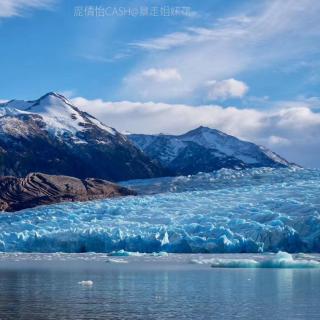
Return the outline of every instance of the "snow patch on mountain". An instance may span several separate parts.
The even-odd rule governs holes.
[[[115,130],[105,125],[95,118],[81,111],[73,105],[63,96],[54,92],[50,92],[39,99],[34,101],[12,100],[7,103],[0,105],[0,116],[3,117],[14,117],[26,115],[33,115],[40,116],[45,124],[47,130],[54,135],[61,136],[66,133],[76,136],[77,132],[86,130],[88,125],[93,125],[113,135],[117,133]],[[15,122],[9,118],[7,126],[7,131],[15,132],[15,128],[9,124]],[[28,134],[28,131],[23,133]]]
[[[247,164],[256,164],[260,161],[257,157],[257,153],[260,151],[262,152],[276,162],[286,164],[287,162],[283,159],[277,155],[266,148],[262,147],[246,141],[241,140],[237,138],[226,134],[218,130],[205,127],[200,127],[181,136],[180,139],[184,141],[192,141],[198,144],[208,148],[215,149],[226,155],[235,157],[241,160]]]
[[[24,137],[30,135],[31,133],[28,126],[27,126],[20,120],[14,117],[9,117],[5,119],[1,118],[0,119],[0,134],[2,135],[9,134],[14,137],[18,138],[19,137]]]
[[[193,174],[201,171],[206,172],[223,168],[231,168],[235,169],[266,166],[267,167],[284,167],[292,165],[287,161],[268,149],[250,142],[244,141],[224,133],[218,130],[205,127],[200,127],[181,135],[163,135],[165,134],[154,135],[131,134],[127,137],[131,140],[148,155],[155,160],[159,161],[162,165],[170,169],[177,174]]]
[[[1,104],[0,103],[0,107],[1,107],[9,109],[19,109],[23,110],[31,106],[34,102],[34,101],[16,100],[11,100],[5,103]]]
[[[30,101],[13,100],[0,104],[0,175],[24,176],[30,172],[41,172],[51,174],[61,174],[84,178],[91,177],[117,181],[135,178],[146,178],[168,174],[160,165],[155,163],[140,150],[125,136],[103,123],[86,112],[81,111],[62,95],[51,92],[36,100]]]
[[[106,131],[111,134],[114,135],[116,134],[116,130],[112,128],[107,126],[100,121],[95,118],[91,116],[90,117],[90,121],[94,124],[101,129]]]

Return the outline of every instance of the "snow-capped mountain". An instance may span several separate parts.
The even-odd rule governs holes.
[[[257,145],[253,143],[241,140],[237,138],[217,130],[205,127],[200,127],[181,135],[153,135],[133,134],[127,135],[132,142],[149,156],[171,171],[175,174],[194,174],[200,172],[208,172],[223,168],[230,168],[234,169],[241,168],[268,167],[285,167],[293,165],[275,153],[262,146]]]
[[[89,114],[80,110],[72,104],[62,95],[51,92],[34,101],[13,100],[6,103],[0,104],[0,175],[24,176],[30,172],[39,172],[51,174],[60,174],[74,176],[80,178],[93,177],[118,181],[136,178],[146,178],[164,175],[165,171],[159,165],[155,163],[131,142],[126,136],[107,126]]]

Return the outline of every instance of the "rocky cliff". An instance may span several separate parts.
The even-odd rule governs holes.
[[[38,173],[31,173],[24,178],[19,178],[10,176],[0,177],[0,211],[16,211],[37,206],[62,202],[84,201],[116,197],[120,196],[135,195],[134,191],[104,180],[90,178],[83,180],[67,176],[50,175]]]

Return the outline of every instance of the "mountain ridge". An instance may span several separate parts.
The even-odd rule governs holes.
[[[160,134],[156,135],[138,134],[131,134],[127,136],[143,151],[154,160],[157,161],[166,168],[172,171],[177,175],[181,174],[183,175],[194,174],[200,171],[207,172],[224,168],[239,169],[259,167],[283,167],[296,166],[270,150],[262,146],[257,145],[251,142],[242,140],[218,130],[207,127],[201,126],[183,134],[177,135],[172,135]]]
[[[98,178],[115,181],[139,178],[145,178],[158,177],[166,174],[165,170],[159,165],[155,163],[139,149],[124,135],[100,121],[86,112],[81,111],[62,95],[53,92],[49,92],[38,99],[29,101],[13,100],[0,104],[0,175],[10,175],[22,177],[31,172],[41,172],[49,174],[58,174],[72,176],[79,178]]]
[[[266,148],[247,141],[241,140],[216,129],[202,126],[179,135],[165,135],[123,134],[73,105],[67,98],[57,92],[50,92],[35,100],[12,100],[0,104],[0,175],[10,175],[22,177],[31,172],[42,172],[48,174],[73,176],[82,179],[90,177],[115,181],[175,175],[185,175],[216,170],[223,168],[239,169],[259,167],[286,167],[294,165],[277,154]]]

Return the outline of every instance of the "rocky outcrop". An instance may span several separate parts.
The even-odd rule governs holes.
[[[16,211],[37,206],[68,201],[84,201],[116,197],[120,196],[135,195],[136,193],[131,190],[105,180],[91,178],[83,180],[74,177],[54,175],[50,175],[39,173],[31,173],[24,178],[19,178],[10,176],[0,177],[0,211]]]

